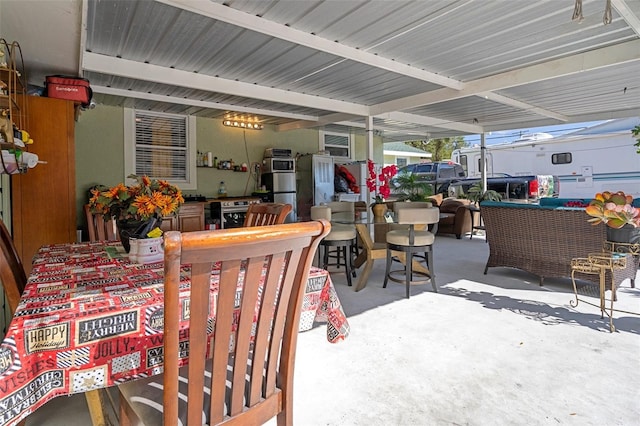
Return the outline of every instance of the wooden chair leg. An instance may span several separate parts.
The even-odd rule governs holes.
[[[105,413],[105,402],[102,395],[100,390],[93,390],[85,393],[85,396],[89,410],[93,426],[113,426],[109,418]]]
[[[135,422],[133,421],[138,419],[137,418],[130,407],[125,398],[124,399],[121,394],[120,398],[120,402],[119,407],[120,405],[119,413],[120,421],[119,426],[132,426]]]
[[[357,292],[363,289],[366,285],[369,276],[373,266],[373,259],[369,259],[371,260],[367,260],[362,271],[361,271],[359,280],[355,290]]]

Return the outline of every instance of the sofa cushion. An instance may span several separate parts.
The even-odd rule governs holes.
[[[436,206],[440,206],[443,200],[443,194],[439,193],[438,194],[431,196],[427,197],[426,200],[426,201],[430,201]]]

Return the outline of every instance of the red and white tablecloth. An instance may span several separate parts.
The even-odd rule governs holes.
[[[159,373],[163,360],[163,263],[156,263],[143,265],[130,263],[119,242],[102,242],[44,246],[35,257],[32,272],[17,310],[0,347],[0,425],[14,424],[55,396],[84,392]],[[322,269],[311,268],[301,313],[300,331],[311,329],[315,321],[327,321],[327,337],[330,342],[337,342],[349,336],[349,326],[328,273]],[[183,302],[184,318],[188,317],[189,304],[186,291]],[[185,339],[184,356],[188,353]],[[215,281],[211,291],[217,291]]]

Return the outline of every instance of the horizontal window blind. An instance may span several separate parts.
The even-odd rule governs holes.
[[[348,134],[344,134],[328,133],[323,133],[323,138],[324,150],[328,151],[331,156],[342,157],[351,158],[351,152],[350,139]]]
[[[182,116],[136,111],[135,116],[135,170],[137,175],[147,175],[153,178],[168,179],[175,181],[187,181],[187,158],[188,148],[187,133],[187,116]]]

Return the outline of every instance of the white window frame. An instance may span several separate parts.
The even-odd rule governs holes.
[[[397,156],[395,159],[395,163],[397,167],[402,167],[410,164],[410,160],[409,157],[401,156]],[[400,162],[404,162],[404,164],[400,164]]]
[[[349,133],[345,133],[321,130],[319,133],[319,146],[321,151],[328,151],[327,146],[329,147],[334,146],[339,147],[335,145],[325,145],[325,136],[328,135],[347,137],[348,141],[348,156],[339,156],[328,154],[333,157],[339,159],[353,160],[354,151],[353,148],[353,136]],[[344,148],[341,145],[340,148]]]
[[[146,114],[160,116],[186,118],[187,160],[186,165],[186,180],[169,179],[161,176],[155,178],[164,179],[177,186],[182,190],[197,190],[196,149],[196,117],[147,111],[140,111]],[[127,177],[131,174],[135,174],[136,166],[136,151],[135,128],[135,122],[136,110],[131,108],[124,108],[124,179],[127,183]]]

